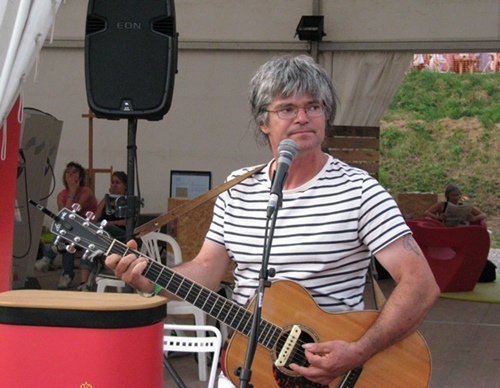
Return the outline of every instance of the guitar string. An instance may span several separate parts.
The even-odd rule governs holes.
[[[263,319],[261,321],[261,333],[259,339],[259,343],[268,348],[271,349],[278,345],[279,350],[285,345],[286,339],[283,335],[283,329]],[[184,293],[189,292],[193,287],[193,285],[185,284],[187,280],[174,272],[176,271],[171,271],[175,280],[169,281],[175,285],[172,288],[169,283],[167,289],[177,295],[182,295],[178,290],[184,287],[188,290],[183,290]],[[302,346],[305,342],[299,339],[295,345],[291,353],[293,362],[304,366],[308,363]],[[225,304],[228,300],[210,290],[198,285],[194,284],[200,291],[211,295],[207,298],[203,298],[205,305],[212,295],[215,299],[212,305],[217,304],[221,302]],[[165,267],[155,261],[152,261],[146,271],[153,273],[157,278],[161,278],[161,269]],[[238,309],[238,313],[242,312],[245,316],[247,323],[249,323],[253,314],[246,309],[230,301]],[[207,313],[217,319],[222,321],[227,324],[229,320],[214,313],[213,306],[211,310],[204,309]],[[229,325],[239,332],[248,337],[250,332],[233,325]],[[273,341],[266,341],[268,334],[271,334]],[[271,328],[262,327],[263,325],[267,326],[271,326]],[[196,303],[190,301],[190,303],[196,305]],[[274,333],[270,332],[274,329]],[[166,288],[161,283],[160,285]],[[185,300],[189,300],[184,297]]]
[[[108,255],[111,253],[117,253],[124,257],[129,252],[133,253],[138,257],[142,257],[147,259],[149,263],[143,274],[149,271],[153,270],[158,280],[165,269],[169,272],[173,278],[177,277],[182,278],[180,275],[165,267],[138,251],[131,249],[124,244],[110,237],[99,228],[95,234],[108,243],[108,246],[102,246],[100,251],[94,248],[96,240],[87,240],[88,247],[82,243],[81,238],[76,238],[74,243],[81,246],[82,248]],[[216,315],[210,314],[217,319],[225,306],[227,299],[204,287],[197,285],[185,277],[177,287],[182,287],[185,280],[192,283],[188,291],[183,290],[186,297],[195,286],[201,290],[197,293],[201,296],[201,292],[205,292],[209,295],[205,300],[204,304],[206,304],[212,295],[216,294],[216,299],[214,303],[220,303],[220,299],[224,299],[223,306]],[[305,352],[302,346],[305,343],[299,338],[293,348],[290,355],[292,362],[301,365],[307,365],[308,361],[305,357]],[[275,328],[274,332],[271,336],[274,338],[278,329],[279,334],[285,332],[281,328],[261,318],[261,325],[270,326]],[[226,315],[230,315],[231,309],[236,306],[238,311],[244,310],[244,314],[247,318],[253,316],[250,312],[230,301],[232,305]],[[278,341],[274,340],[273,343],[283,346],[286,341],[285,336],[279,336]],[[345,376],[349,377],[355,375],[359,375],[362,369],[358,368],[349,372]],[[262,341],[259,337],[259,343],[271,350],[274,345],[264,345],[267,339],[267,335]],[[62,234],[57,230],[51,230],[56,234],[60,235],[64,238],[73,243],[67,236]],[[81,224],[86,228],[91,225],[87,220]],[[270,330],[263,327],[261,333],[269,332],[270,335]],[[229,325],[232,327],[238,330],[234,325]],[[231,322],[236,318],[238,312],[234,317]],[[187,299],[188,303],[194,304]],[[166,289],[166,284],[162,286]],[[159,268],[161,270],[156,273]]]
[[[206,292],[208,296],[205,300],[204,305],[208,302],[211,296],[216,295],[214,304],[218,304],[223,299],[223,305],[217,314],[210,313],[215,319],[220,319],[219,314],[223,309],[226,303],[227,299],[208,289],[196,284],[189,279],[185,278],[136,250],[131,249],[124,244],[112,238],[100,229],[93,232],[107,243],[107,246],[102,246],[100,251],[95,248],[96,240],[87,240],[87,246],[84,245],[80,237],[76,238],[74,243],[81,246],[82,248],[108,255],[111,253],[116,253],[125,256],[130,252],[134,254],[138,257],[142,257],[147,259],[149,263],[143,275],[150,272],[154,273],[158,281],[163,273],[166,269],[174,280],[177,277],[181,279],[180,283],[176,286],[176,290],[170,291],[174,293],[183,286],[184,282],[192,283],[188,290],[183,290],[185,299],[188,303],[195,304],[198,297],[191,303],[187,297],[194,287],[199,288],[198,294],[201,295],[202,292]],[[261,325],[269,326],[275,329],[271,336],[273,339],[276,335],[276,331],[278,331],[278,340],[273,341],[274,345],[268,345],[264,345],[270,330],[265,327],[261,327],[261,334],[268,332],[264,339],[259,338],[259,343],[271,350],[277,344],[282,348],[286,342],[285,335],[279,335],[285,331],[277,326],[261,318]],[[308,361],[305,357],[305,352],[302,346],[305,343],[299,338],[293,348],[288,359],[293,359],[287,364],[296,363],[300,365],[307,365]],[[237,312],[231,322],[237,317],[238,312],[244,310],[243,314],[247,317],[247,322],[252,315],[249,311],[231,301],[232,305],[227,314],[228,316],[233,307],[237,306]],[[60,235],[64,238],[73,243],[66,235],[59,234],[57,230],[53,230],[53,232]],[[355,373],[360,374],[358,370],[349,371],[346,376],[351,376]],[[81,225],[86,228],[91,225],[87,220]],[[248,333],[244,333],[245,326],[242,332],[232,325],[229,325],[248,337]],[[163,288],[167,289],[167,284],[160,284]]]
[[[159,280],[163,271],[167,268],[160,265],[160,264],[139,252],[131,249],[122,243],[113,239],[102,233],[100,236],[102,240],[108,242],[111,247],[111,251],[106,253],[117,253],[122,255],[126,255],[128,251],[135,254],[139,257],[144,257],[149,260],[149,264],[147,270],[149,272],[153,275],[152,281]],[[181,280],[180,282],[176,280],[176,275],[174,271],[168,270],[173,280],[172,285],[169,290],[171,292],[185,298],[189,302],[196,305],[196,301],[186,297],[188,294],[187,290],[183,290],[181,289],[183,281]],[[200,288],[199,294],[205,297],[205,303],[209,302],[214,293],[210,290],[199,286],[195,286]],[[243,309],[243,311],[238,309],[236,313],[232,313],[233,305],[229,310],[227,314],[231,319],[231,322],[238,317],[238,315],[246,314],[247,310]],[[214,314],[210,309],[207,313],[210,313],[218,318],[220,314]],[[235,327],[244,333],[245,327]],[[211,305],[217,303],[217,299],[209,304]],[[165,288],[166,288],[167,284],[159,284]],[[104,246],[101,251],[106,251]],[[244,321],[240,317],[239,321]],[[227,299],[220,297],[226,301]]]
[[[198,307],[204,307],[207,301],[214,306],[227,303],[228,299],[221,296],[208,289],[195,284],[186,284],[186,279],[172,271],[174,278],[167,287],[170,291],[179,296],[184,295],[184,299]],[[278,344],[281,350],[286,341],[286,337],[282,336],[283,330],[277,326],[263,319],[261,322],[261,334],[258,342],[270,349]],[[304,365],[307,361],[303,352],[302,345],[304,343],[301,339],[295,346],[293,353],[297,363]],[[221,316],[222,309],[213,307],[210,309],[204,309],[208,314],[221,321],[228,324],[230,320]],[[162,265],[153,261],[147,271],[153,273],[156,278],[161,277],[161,271]],[[246,309],[237,305],[234,302],[230,301],[238,310],[236,317],[241,311],[245,316],[247,323],[251,321],[252,313]],[[197,289],[198,296],[195,296],[195,301],[185,297],[187,293],[192,292],[193,288]],[[249,331],[237,326],[229,325],[248,337]],[[207,299],[206,294],[202,299],[203,303],[201,306],[195,302],[203,292],[210,295]],[[267,340],[270,333],[273,341]],[[214,298],[213,303],[211,303],[210,296]],[[185,288],[182,292],[178,291],[184,287]],[[230,322],[234,321],[233,316]],[[272,326],[270,328],[265,326]]]
[[[132,253],[138,257],[142,257],[148,259],[148,265],[143,274],[150,273],[156,278],[156,283],[171,292],[197,307],[196,302],[200,296],[204,296],[202,308],[207,302],[211,302],[210,298],[215,299],[212,304],[210,310],[204,309],[207,313],[217,319],[222,321],[239,332],[248,337],[249,333],[247,326],[250,321],[253,313],[218,294],[202,286],[198,285],[190,280],[178,274],[138,251],[130,248],[121,242],[110,237],[104,233],[96,233],[103,240],[108,243],[108,246],[102,246],[100,251],[104,254],[108,255],[114,253],[120,254],[122,256]],[[270,350],[277,346],[279,350],[285,345],[286,339],[283,329],[262,318],[261,320],[259,342]],[[291,352],[292,361],[300,365],[305,365],[308,363],[302,346],[305,342],[299,338],[293,348]],[[171,278],[169,282],[164,284],[158,283],[166,269]],[[188,298],[193,289],[198,289],[198,295],[195,300]],[[220,316],[229,300],[231,303],[224,318]],[[93,240],[87,240],[88,246],[95,245]],[[242,327],[239,325],[246,320],[246,325]],[[83,248],[87,248],[80,241],[76,244],[82,245]],[[240,323],[237,325],[233,323],[235,319]],[[214,313],[214,307],[218,308]],[[168,287],[171,283],[173,287]],[[236,312],[231,311],[236,308]],[[218,307],[222,302],[222,306]]]

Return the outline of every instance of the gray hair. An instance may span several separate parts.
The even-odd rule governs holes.
[[[269,116],[267,110],[268,105],[276,98],[287,98],[294,95],[301,96],[307,93],[325,106],[325,117],[327,130],[333,127],[336,110],[336,94],[331,80],[326,70],[317,64],[311,57],[304,55],[297,56],[283,55],[272,59],[261,66],[250,81],[250,100],[252,117],[256,125],[255,137],[259,144],[269,145],[268,136],[260,130],[260,125],[268,123]]]
[[[457,185],[459,184],[451,183],[447,185],[445,191],[445,196],[447,200],[449,200],[449,196],[452,192],[457,191],[459,194],[460,196],[462,193],[460,187]]]

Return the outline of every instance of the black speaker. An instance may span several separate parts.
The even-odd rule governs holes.
[[[177,63],[178,38],[175,21],[175,9],[173,0],[89,0],[86,24],[85,51],[85,70],[87,97],[90,108],[98,118],[117,119],[132,119],[161,120],[171,107]]]

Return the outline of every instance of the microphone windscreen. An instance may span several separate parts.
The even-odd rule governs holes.
[[[290,139],[285,139],[280,142],[280,143],[278,147],[278,153],[287,152],[291,153],[292,154],[292,158],[296,156],[297,152],[297,146],[296,142]]]

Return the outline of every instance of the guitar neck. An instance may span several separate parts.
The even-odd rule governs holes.
[[[137,251],[130,250],[126,245],[115,240],[112,244],[111,253],[117,253],[123,256],[129,253],[133,253],[138,256],[147,258],[149,262],[143,274],[146,278],[181,299],[196,307],[217,320],[223,323],[247,337],[250,335],[253,314],[245,308],[209,289],[198,284],[156,261]],[[282,333],[282,329],[268,321],[261,318],[259,332],[259,343],[269,349],[273,349],[278,342]]]

